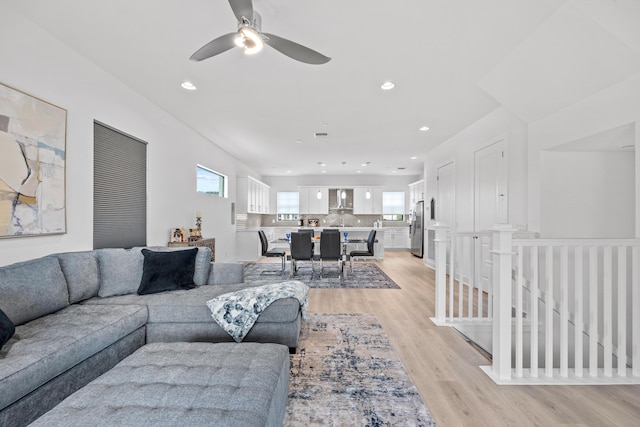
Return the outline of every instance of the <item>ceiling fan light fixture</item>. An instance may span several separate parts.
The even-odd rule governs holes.
[[[390,90],[394,88],[395,86],[395,84],[391,81],[384,81],[386,82],[382,83],[381,88],[383,90]]]
[[[192,82],[188,81],[183,81],[180,86],[186,90],[193,91],[197,90],[197,88]]]
[[[262,50],[264,46],[264,43],[259,33],[254,29],[250,27],[242,27],[238,32],[238,36],[233,42],[243,48],[244,53],[248,55],[256,54]]]

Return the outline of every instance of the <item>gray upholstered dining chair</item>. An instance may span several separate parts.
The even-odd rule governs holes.
[[[353,257],[374,257],[374,249],[376,233],[376,230],[371,230],[367,239],[367,251],[361,251],[355,250],[350,252],[350,268],[353,272]]]
[[[313,272],[313,248],[310,233],[306,232],[295,232],[291,234],[291,242],[290,246],[291,250],[291,267],[290,276],[293,276],[298,269],[297,263],[300,261],[311,261],[312,274]]]
[[[320,251],[321,271],[321,275],[324,267],[323,262],[324,260],[337,261],[339,270],[342,268],[342,257],[341,250],[340,233],[336,231],[322,231],[320,241]]]
[[[269,257],[281,257],[281,272],[284,272],[285,268],[285,250],[276,249],[268,250],[268,241],[265,234],[263,230],[258,231],[260,237],[262,252],[261,250],[262,256]]]
[[[298,229],[298,232],[303,233],[307,233],[310,235],[311,247],[311,256],[313,256],[314,252],[315,245],[314,241],[315,233],[313,229],[309,229],[307,228],[305,229]]]

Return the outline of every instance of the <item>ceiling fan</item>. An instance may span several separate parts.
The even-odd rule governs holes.
[[[300,62],[311,64],[324,64],[332,59],[311,49],[281,37],[261,31],[261,16],[253,10],[252,0],[229,0],[230,5],[238,21],[238,31],[220,36],[205,45],[193,54],[190,59],[196,61],[201,61],[224,52],[234,47],[241,47],[245,54],[254,54],[262,50],[265,43],[285,55]]]

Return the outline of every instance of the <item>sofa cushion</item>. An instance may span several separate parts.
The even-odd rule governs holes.
[[[149,308],[149,323],[214,323],[209,309],[205,302],[217,296],[252,286],[245,283],[241,284],[213,286],[204,286],[189,290],[180,290],[148,295],[126,295],[107,298],[95,298],[87,300],[82,304],[145,304]],[[300,309],[298,301],[292,297],[276,301],[264,310],[258,318],[256,323],[265,322],[294,322],[299,315]]]
[[[96,250],[98,256],[100,276],[100,288],[97,294],[101,297],[105,297],[117,295],[135,294],[140,286],[143,270],[143,257],[141,251],[142,248],[124,249],[118,248],[109,248]]]
[[[0,350],[5,343],[14,335],[15,331],[15,326],[5,313],[0,309]]]
[[[194,283],[198,286],[202,286],[207,284],[212,265],[211,258],[211,249],[207,247],[197,247],[198,250],[195,261],[195,267],[193,279]],[[194,248],[188,247],[171,247],[153,246],[147,248],[156,251],[160,251],[164,252],[189,250]]]
[[[137,293],[141,295],[181,289],[191,289],[195,287],[193,279],[195,267],[195,258],[198,251],[195,247],[190,250],[166,252],[157,252],[146,249],[142,249],[142,253],[144,258],[142,279],[139,287]]]
[[[217,262],[211,263],[211,267],[207,283],[209,285],[224,285],[242,283],[244,282],[244,264],[240,262]]]
[[[96,251],[85,251],[83,252],[72,252],[56,254],[68,286],[69,296],[69,301],[71,304],[96,296],[98,292],[100,284],[100,280],[98,263]]]
[[[74,304],[53,314],[42,317],[17,327],[15,335],[0,349],[0,391],[0,408],[4,408],[74,366],[136,330],[145,325],[148,317],[146,307],[138,305],[116,306],[102,306]]]
[[[57,257],[49,256],[15,264],[0,268],[0,307],[12,321],[16,325],[20,325],[37,318],[57,311],[69,305],[69,296],[66,282]]]
[[[35,422],[32,426],[76,426],[97,425],[120,426],[198,426],[211,425],[233,427],[266,426],[282,426],[289,388],[290,361],[287,347],[275,344],[237,343],[156,343],[146,345],[95,380],[75,393]]]

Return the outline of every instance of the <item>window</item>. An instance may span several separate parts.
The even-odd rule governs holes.
[[[218,197],[227,197],[227,176],[216,172],[201,165],[197,165],[197,192],[208,194]]]
[[[299,192],[277,192],[277,221],[290,221],[299,219]]]
[[[146,246],[147,212],[147,143],[101,123],[94,121],[94,184],[93,249],[104,248]]]
[[[383,214],[382,219],[389,221],[404,221],[404,208],[405,204],[404,202],[405,192],[383,192],[382,204]]]

